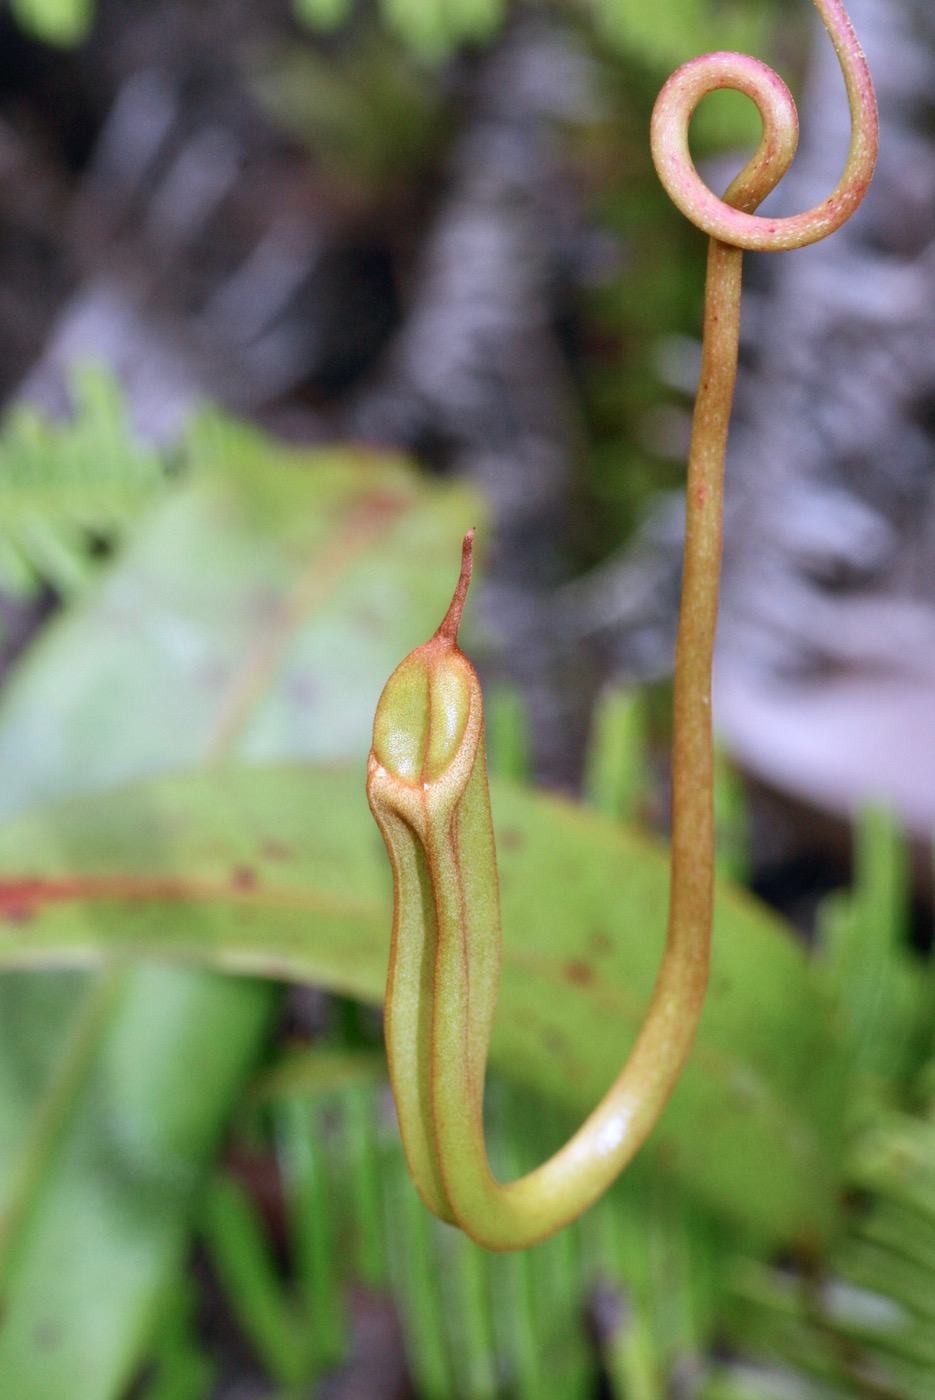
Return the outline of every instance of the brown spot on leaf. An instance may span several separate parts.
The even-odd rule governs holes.
[[[236,867],[231,876],[231,884],[236,890],[246,891],[255,888],[258,882],[257,874],[252,868],[243,865]]]
[[[566,980],[575,985],[584,986],[589,985],[593,980],[594,976],[593,971],[586,963],[579,959],[569,961],[564,965],[563,972]]]
[[[506,828],[498,833],[498,842],[502,849],[509,850],[516,850],[521,848],[524,843],[522,832],[515,828]]]
[[[373,489],[361,503],[364,513],[373,524],[390,520],[409,504],[409,501],[389,491],[377,489]],[[373,465],[374,454],[362,451],[357,455],[363,465]]]
[[[36,911],[34,907],[26,903],[0,902],[0,917],[3,921],[11,924],[24,925],[33,920]]]
[[[291,847],[284,842],[275,838],[270,838],[263,842],[261,850],[262,857],[270,861],[283,862],[294,858],[294,852]]]
[[[614,943],[612,938],[604,931],[596,931],[589,937],[589,949],[593,955],[597,957],[608,956],[614,951]]]
[[[6,881],[0,881],[0,919],[11,924],[26,924],[36,917],[42,886],[42,882],[32,876]]]

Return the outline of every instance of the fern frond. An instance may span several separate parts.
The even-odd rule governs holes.
[[[73,418],[65,423],[52,423],[31,407],[16,406],[8,413],[0,433],[0,587],[24,595],[47,583],[64,596],[71,596],[89,580],[100,544],[114,542],[166,479],[160,453],[135,441],[127,424],[125,408],[115,382],[102,370],[85,367],[72,378]]]

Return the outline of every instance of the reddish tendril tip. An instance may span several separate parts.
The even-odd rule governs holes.
[[[446,641],[453,645],[457,644],[458,632],[472,576],[473,562],[473,541],[476,529],[472,527],[466,533],[463,540],[460,576],[451,602],[445,617],[435,634],[435,638]]]

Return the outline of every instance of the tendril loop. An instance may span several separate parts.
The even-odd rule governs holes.
[[[706,234],[738,249],[765,251],[789,250],[817,242],[843,225],[861,202],[872,177],[878,146],[878,118],[872,83],[864,56],[841,0],[814,0],[841,64],[851,115],[851,143],[846,165],[838,185],[820,205],[798,215],[774,219],[757,216],[753,212],[784,175],[797,149],[798,123],[794,102],[784,83],[772,69],[750,56],[733,53],[712,53],[687,62],[666,83],[657,99],[651,126],[651,145],[658,176],[673,202],[687,218]],[[722,199],[713,194],[697,173],[689,151],[688,132],[691,115],[705,95],[724,88],[742,92],[756,103],[763,123],[763,137],[756,153]]]

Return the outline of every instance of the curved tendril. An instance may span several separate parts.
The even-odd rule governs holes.
[[[753,211],[787,171],[796,150],[798,125],[794,103],[781,79],[769,67],[748,56],[730,53],[709,54],[686,63],[668,80],[657,99],[651,126],[651,144],[657,173],[670,198],[687,218],[708,235],[739,249],[766,251],[788,250],[817,242],[844,224],[859,205],[872,179],[878,148],[878,119],[873,87],[864,55],[841,0],[813,0],[841,63],[851,116],[851,142],[846,166],[838,184],[824,202],[801,214],[775,219],[756,216]],[[756,103],[763,123],[763,136],[757,152],[722,200],[712,193],[697,174],[689,152],[688,131],[691,115],[704,96],[725,87],[743,92]]]
[[[773,221],[752,213],[789,166],[797,141],[796,109],[781,79],[757,60],[734,54],[712,54],[685,65],[665,84],[652,118],[653,153],[661,179],[676,205],[710,237],[702,367],[689,453],[684,570],[674,678],[672,831],[669,916],[665,950],[647,1014],[621,1074],[573,1138],[548,1161],[514,1183],[496,1183],[487,1162],[483,1118],[484,1077],[499,973],[499,902],[484,753],[481,691],[472,667],[457,646],[457,627],[469,582],[471,539],[465,541],[461,578],[446,620],[433,638],[404,661],[391,678],[378,707],[367,790],[390,853],[396,888],[393,941],[387,999],[387,1046],[403,1141],[416,1184],[429,1207],[492,1250],[522,1249],[563,1228],[601,1195],[648,1137],[680,1075],[696,1032],[706,989],[713,904],[714,835],[710,683],[717,610],[724,458],[736,369],[742,249],[788,249],[817,241],[841,225],[857,207],[870,181],[877,149],[877,112],[866,63],[840,0],[814,0],[842,64],[851,112],[851,148],[843,177],[827,201],[805,214]],[[700,182],[688,152],[688,122],[701,97],[724,86],[746,92],[759,107],[765,129],[757,152],[721,201]]]

